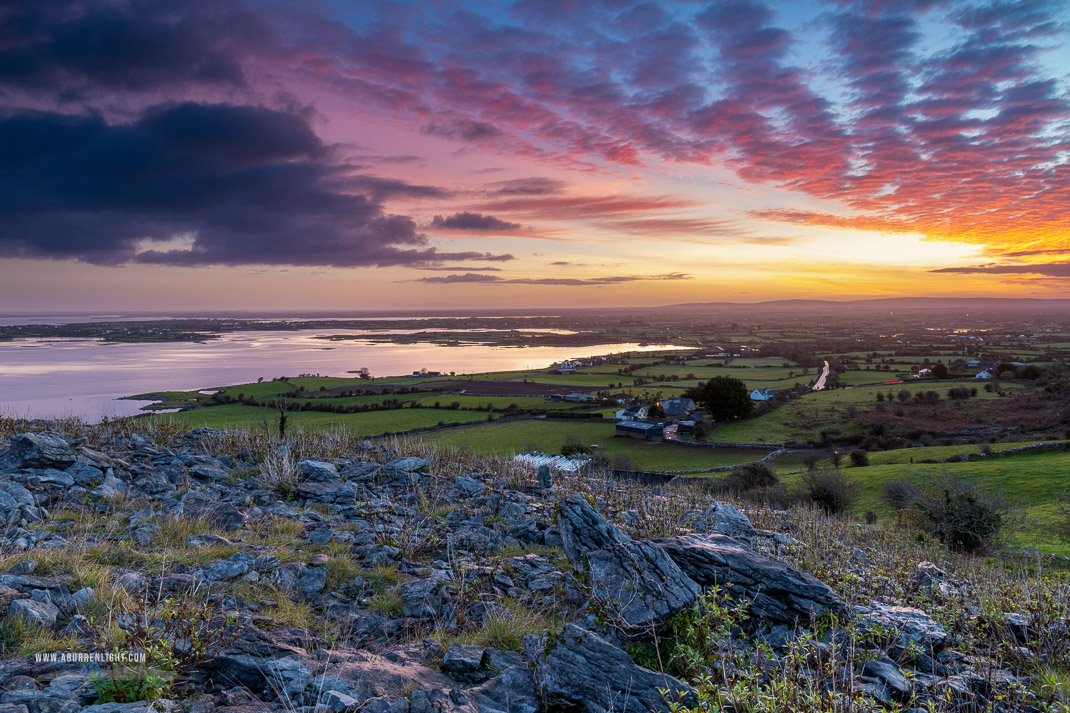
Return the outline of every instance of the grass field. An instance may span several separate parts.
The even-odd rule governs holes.
[[[297,430],[320,430],[343,429],[355,435],[370,436],[434,426],[440,423],[486,421],[487,412],[444,409],[423,408],[417,409],[406,408],[350,414],[341,414],[313,411],[290,412],[290,428]],[[146,418],[156,421],[189,424],[195,427],[230,428],[261,428],[266,420],[269,428],[274,428],[277,416],[276,410],[238,404],[224,405],[169,414],[152,415]]]
[[[974,479],[985,489],[1002,492],[1010,501],[1020,503],[1026,522],[1013,531],[1014,544],[1070,557],[1070,545],[1057,541],[1047,524],[1055,513],[1058,495],[1070,492],[1070,451],[1063,451],[1017,454],[970,462],[923,464],[916,459],[914,464],[893,463],[846,469],[846,474],[859,485],[859,500],[854,509],[856,515],[871,509],[883,518],[893,514],[881,501],[880,496],[884,484],[903,478],[923,483],[945,472]],[[919,452],[931,451],[930,458],[943,449],[918,448]]]
[[[618,454],[626,455],[637,468],[652,470],[684,470],[710,468],[751,461],[764,457],[769,451],[750,449],[719,449],[697,448],[674,444],[645,442],[623,437],[615,437],[613,423],[594,423],[535,420],[526,420],[421,434],[412,438],[442,446],[465,446],[478,453],[508,456],[525,451],[530,445],[543,452],[558,453],[569,434],[576,433],[586,445],[598,444],[609,459]]]
[[[786,442],[811,440],[831,424],[836,424],[843,435],[859,431],[861,427],[845,418],[845,409],[874,403],[878,392],[896,394],[903,389],[912,392],[935,390],[944,398],[948,389],[955,386],[972,385],[959,382],[919,382],[883,386],[861,387],[813,392],[802,395],[768,414],[740,422],[719,425],[710,436],[711,440],[724,442],[777,444]],[[1001,398],[997,393],[984,391],[982,386],[975,399]],[[1018,384],[1004,383],[1001,387],[1010,392],[1022,388]]]

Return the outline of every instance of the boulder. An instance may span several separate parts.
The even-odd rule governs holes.
[[[321,461],[307,460],[298,462],[297,467],[302,479],[307,481],[325,483],[336,482],[340,480],[340,476],[336,468],[333,464]]]
[[[51,433],[24,433],[11,436],[9,448],[3,453],[3,460],[8,467],[16,469],[37,468],[54,468],[62,470],[76,462],[77,454],[73,447],[64,439]]]
[[[870,606],[856,608],[859,628],[865,632],[886,634],[891,633],[894,637],[892,649],[905,649],[918,646],[927,654],[941,651],[946,643],[948,635],[941,625],[919,609],[908,607],[893,606],[874,602]]]
[[[476,672],[482,667],[486,654],[485,648],[481,646],[465,644],[454,644],[445,653],[442,667],[445,673],[455,676],[462,676]]]
[[[747,516],[732,505],[724,503],[718,503],[711,507],[700,516],[696,524],[699,530],[725,535],[735,538],[751,538],[755,536],[756,530]]]
[[[663,622],[677,612],[693,605],[702,588],[684,573],[660,547],[651,542],[633,542],[597,512],[583,496],[573,495],[564,500],[558,512],[558,527],[565,545],[565,552],[575,569],[582,571],[585,559],[593,597],[604,607],[616,615],[620,625],[627,629],[647,629]]]
[[[830,612],[839,614],[845,611],[844,604],[829,587],[812,576],[785,563],[753,552],[731,538],[721,535],[686,535],[662,540],[657,543],[687,575],[702,586],[722,585],[738,599],[744,599],[750,602],[749,612],[754,616],[789,623]]]
[[[666,698],[693,706],[697,701],[694,690],[673,677],[637,666],[627,654],[598,635],[568,623],[561,632],[549,631],[539,637],[529,636],[524,639],[525,654],[535,663],[535,688],[545,707],[581,710],[591,713],[642,713],[671,711]]]
[[[60,611],[56,606],[48,602],[31,599],[19,599],[11,602],[9,608],[9,615],[10,619],[21,618],[41,627],[50,629],[54,626]]]

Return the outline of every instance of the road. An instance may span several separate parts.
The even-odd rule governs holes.
[[[829,361],[825,360],[822,372],[812,387],[812,390],[823,390],[825,387],[826,381],[830,371]]]

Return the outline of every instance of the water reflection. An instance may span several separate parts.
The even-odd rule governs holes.
[[[107,344],[85,340],[28,340],[0,344],[0,412],[10,416],[41,418],[75,415],[91,419],[136,414],[144,403],[115,398],[153,391],[202,389],[310,372],[339,377],[366,366],[376,376],[399,375],[425,368],[435,371],[465,373],[541,368],[563,359],[624,351],[647,351],[667,348],[673,345],[608,344],[585,347],[499,347],[467,344],[447,348],[431,344],[378,344],[355,341],[325,341],[314,337],[324,334],[362,334],[359,330],[306,331],[298,332],[269,331],[232,333],[205,343],[159,343]]]

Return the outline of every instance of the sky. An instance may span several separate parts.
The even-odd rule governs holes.
[[[0,311],[283,309],[379,310],[386,309],[649,306],[687,302],[903,296],[1070,297],[1070,2],[895,0],[652,2],[613,0],[418,1],[238,0],[0,0]]]

